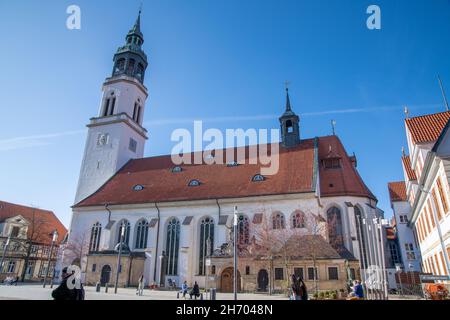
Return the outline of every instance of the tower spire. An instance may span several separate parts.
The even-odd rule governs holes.
[[[291,147],[296,145],[300,142],[299,125],[299,118],[292,110],[290,100],[288,84],[290,83],[286,81],[285,83],[286,97],[286,104],[285,111],[279,119],[281,128],[282,142],[283,146],[287,147]]]

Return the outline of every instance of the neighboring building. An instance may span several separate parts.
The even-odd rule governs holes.
[[[146,285],[166,286],[172,281],[179,285],[186,280],[191,285],[195,280],[202,286],[213,286],[223,291],[230,290],[233,266],[230,253],[225,249],[229,245],[234,206],[239,206],[239,238],[243,246],[258,242],[256,232],[266,222],[271,236],[296,239],[300,236],[320,236],[327,253],[319,258],[319,288],[342,289],[350,278],[359,277],[359,258],[367,256],[368,244],[362,221],[380,216],[376,198],[365,184],[356,169],[356,157],[348,155],[338,136],[300,138],[299,118],[292,110],[287,92],[285,113],[279,118],[282,138],[279,144],[252,146],[258,148],[279,149],[279,170],[275,175],[261,175],[262,164],[249,164],[251,146],[227,150],[234,154],[245,152],[244,162],[226,161],[222,164],[188,164],[174,165],[170,155],[143,158],[146,130],[141,126],[148,94],[143,82],[148,60],[142,49],[143,40],[139,17],[126,38],[126,45],[115,54],[113,73],[104,83],[102,103],[97,117],[91,119],[72,218],[67,247],[78,246],[77,252],[65,251],[65,264],[71,264],[84,252],[79,262],[87,283],[113,283],[117,272],[117,247],[122,235],[126,245],[120,266],[119,286],[136,285],[136,278],[143,273]],[[265,283],[270,281],[267,266],[261,266],[261,253],[239,268],[241,288],[247,290],[266,289]],[[305,275],[311,267],[311,260],[291,253],[289,265],[274,260],[273,278],[274,288],[287,278],[290,272],[303,270],[308,286],[313,280]],[[184,155],[190,159],[197,157],[198,153]]]
[[[392,253],[397,252],[399,253],[391,256],[393,261],[392,267],[395,267],[397,264],[401,266],[404,271],[409,272],[413,271],[420,272],[421,270],[421,260],[419,247],[415,236],[414,231],[408,223],[411,218],[411,207],[406,194],[406,186],[404,181],[392,182],[388,184],[391,207],[393,211],[393,222],[392,231],[397,243],[397,249],[390,250]]]
[[[1,281],[10,276],[32,281],[41,280],[46,274],[48,267],[48,259],[50,254],[50,250],[54,230],[58,232],[58,240],[55,244],[50,261],[50,268],[47,275],[52,276],[54,269],[56,278],[59,275],[60,269],[55,268],[59,243],[67,233],[66,229],[58,219],[53,212],[45,210],[0,201],[0,255],[5,257],[3,263],[3,268],[0,268],[0,279]],[[9,245],[6,245],[9,236]]]
[[[413,227],[419,244],[422,262],[422,270],[427,273],[431,273],[435,275],[449,275],[450,225],[450,190],[449,186],[450,176],[450,111],[405,119],[406,134],[409,151],[409,155],[403,155],[402,160],[406,185],[406,196],[411,207],[411,211],[408,226]]]

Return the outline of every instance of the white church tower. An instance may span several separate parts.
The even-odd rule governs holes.
[[[145,72],[148,64],[146,55],[142,49],[142,45],[144,41],[143,35],[140,30],[140,11],[136,23],[126,36],[126,44],[118,49],[113,59],[114,65],[111,77],[106,79],[102,88],[103,94],[98,116],[90,119],[86,144],[79,179],[75,202],[76,204],[96,191],[124,165],[132,158],[142,158],[144,153],[144,145],[147,138],[147,131],[142,126],[145,104],[148,94],[147,88],[143,85]]]

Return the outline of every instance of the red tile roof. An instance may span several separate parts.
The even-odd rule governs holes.
[[[450,118],[450,111],[426,115],[410,118],[405,120],[406,125],[409,130],[411,134],[412,140],[415,143],[420,143],[431,142],[436,141],[449,120]]]
[[[320,191],[322,196],[338,196],[343,195],[366,196],[375,200],[376,198],[365,184],[359,174],[352,162],[339,138],[336,136],[319,137],[319,150],[318,154],[320,163],[319,167],[320,185]],[[330,153],[330,145],[332,154],[338,154],[341,158],[341,169],[325,169],[320,160],[327,158]]]
[[[392,182],[388,183],[388,188],[391,202],[400,201],[407,201],[406,186],[404,181],[400,181],[398,182]]]
[[[55,229],[58,231],[58,242],[62,241],[68,230],[64,226],[52,211],[44,210],[21,205],[0,201],[0,223],[6,219],[20,215],[27,220],[30,224],[28,228],[28,237],[30,237],[33,231],[32,225],[34,225],[35,229],[40,229],[35,234],[33,241],[37,243],[50,244],[52,240],[52,234]]]
[[[402,162],[405,170],[407,174],[408,179],[411,181],[413,181],[417,180],[417,178],[415,172],[412,168],[410,158],[409,156],[402,156]]]
[[[318,155],[316,145],[316,139],[303,140],[297,147],[285,148],[280,145],[279,170],[277,174],[265,177],[265,181],[257,182],[252,182],[252,177],[260,172],[261,164],[244,164],[233,167],[225,165],[181,165],[183,171],[176,173],[170,171],[174,166],[170,155],[131,160],[95,193],[78,203],[74,207],[125,204],[214,199],[311,192],[315,190],[314,179],[318,165],[316,157],[326,157],[330,145],[342,155],[346,155],[344,148],[336,136],[318,138]],[[363,182],[356,170],[352,165],[348,156],[343,156],[342,161],[342,169],[334,169],[326,170],[320,167],[321,191],[322,196],[351,195],[375,198]],[[188,186],[189,181],[197,178],[200,182],[199,186]],[[140,191],[132,190],[135,185],[141,185],[145,188]],[[246,153],[248,160],[248,147],[245,147]]]

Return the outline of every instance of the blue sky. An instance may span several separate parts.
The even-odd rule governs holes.
[[[306,138],[331,134],[330,119],[337,120],[337,132],[349,153],[357,153],[359,172],[379,200],[379,206],[391,215],[386,182],[403,179],[400,157],[405,142],[403,105],[408,105],[412,116],[445,110],[436,77],[440,73],[450,96],[450,0],[425,1],[339,0],[320,1],[228,0],[146,0],[143,4],[142,28],[145,38],[144,48],[150,61],[145,83],[150,93],[144,119],[150,137],[146,145],[146,156],[170,153],[174,143],[170,141],[170,132],[179,127],[192,129],[192,119],[205,120],[204,127],[227,128],[278,128],[278,118],[284,107],[284,81],[289,79],[292,107],[301,117],[301,137]],[[52,209],[68,227],[83,152],[89,118],[96,115],[100,101],[102,83],[112,70],[112,56],[135,21],[140,1],[61,0],[55,1],[18,1],[0,1],[0,36],[2,43],[0,54],[0,98],[2,119],[0,129],[0,200]],[[373,31],[366,29],[366,9],[371,3],[381,6],[382,29]],[[65,25],[67,7],[72,4],[80,6],[82,15],[81,30],[68,30]]]

